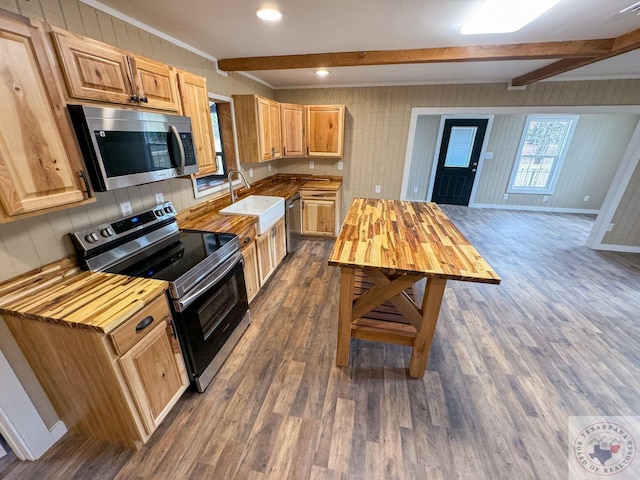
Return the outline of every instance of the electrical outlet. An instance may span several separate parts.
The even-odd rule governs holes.
[[[159,205],[164,203],[164,197],[162,192],[158,192],[160,193],[156,193],[155,196],[156,205]]]
[[[503,196],[503,200],[508,200],[509,198],[509,194],[507,193],[506,192]]]
[[[584,202],[588,202],[590,200],[590,196],[589,195],[585,195],[584,198]]]
[[[272,168],[271,164],[268,164],[268,171],[271,172]]]
[[[122,216],[124,216],[131,215],[133,212],[132,207],[130,201],[120,202],[120,208]]]
[[[338,162],[337,166],[338,170],[343,170],[344,165],[343,162]]]
[[[310,160],[309,163],[309,167],[310,169],[314,169],[315,168],[315,164],[313,160]]]
[[[606,230],[607,231],[609,232],[613,230],[614,226],[614,223],[609,223]]]
[[[250,168],[249,171],[249,175],[251,179],[254,175],[254,173],[253,168]]]
[[[375,193],[380,193],[381,191],[381,187],[380,185],[376,185],[375,188]]]
[[[543,201],[544,202],[548,202],[549,198],[549,196],[548,195],[544,195],[543,198],[542,202]]]
[[[418,189],[419,191],[418,187],[414,187],[413,189],[413,193],[418,193]]]

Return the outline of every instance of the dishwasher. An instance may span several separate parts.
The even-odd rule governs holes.
[[[290,253],[296,250],[299,241],[301,236],[301,223],[300,200],[300,194],[298,191],[296,194],[286,201],[285,210],[286,241],[287,253]]]

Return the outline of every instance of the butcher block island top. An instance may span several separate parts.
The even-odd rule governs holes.
[[[168,286],[167,281],[129,277],[121,275],[81,270],[73,258],[67,258],[42,267],[0,284],[0,313],[22,318],[55,323],[72,327],[93,329],[105,333],[109,333],[164,292]]]
[[[378,268],[389,273],[411,273],[447,279],[498,284],[501,279],[435,203],[369,199],[354,199],[346,217],[329,259],[329,265],[344,267]]]
[[[399,344],[413,347],[408,375],[419,379],[424,375],[447,280],[453,280],[500,284],[500,277],[465,238],[436,204],[431,203],[368,199],[355,199],[351,205],[329,258],[329,265],[341,267],[336,363],[339,367],[349,365],[350,338]],[[421,303],[417,301],[413,287],[415,283],[427,278]]]

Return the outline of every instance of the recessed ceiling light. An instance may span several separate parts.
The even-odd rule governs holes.
[[[276,21],[280,20],[283,16],[282,12],[274,8],[260,8],[256,13],[259,18],[266,21]]]
[[[562,0],[485,0],[483,4],[477,9],[461,28],[460,33],[464,35],[477,34],[506,33],[511,33],[519,30],[560,2]]]
[[[321,77],[325,77],[329,75],[330,73],[328,70],[324,69],[319,69],[314,72],[316,76]]]

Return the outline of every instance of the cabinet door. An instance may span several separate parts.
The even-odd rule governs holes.
[[[205,78],[182,71],[178,73],[180,93],[184,115],[191,117],[194,145],[196,149],[196,154],[199,170],[198,174],[208,174],[217,173],[217,169],[213,142],[213,138],[207,86]]]
[[[180,108],[177,89],[177,78],[175,70],[169,66],[164,64],[136,57],[129,57],[137,88],[137,93],[141,102],[140,105],[146,107],[178,112]]]
[[[83,167],[76,144],[75,137],[64,109],[64,101],[56,86],[53,70],[46,53],[43,33],[39,29],[7,18],[0,18],[0,64],[6,67],[0,79],[2,106],[0,113],[0,199],[5,213],[0,212],[0,221],[7,220],[5,214],[10,216],[83,201],[87,197],[84,190],[85,186],[79,176]]]
[[[255,241],[253,241],[242,249],[242,254],[244,258],[244,271],[247,294],[249,302],[257,295],[260,286],[259,282],[258,261]]]
[[[328,105],[324,106],[306,106],[306,131],[307,157],[330,157],[341,158],[343,154],[344,126],[344,119],[345,109],[344,105]]]
[[[260,161],[267,161],[273,159],[275,155],[275,149],[272,145],[271,118],[270,114],[271,110],[270,102],[266,99],[259,97],[257,99],[257,112],[258,120]]]
[[[256,243],[258,262],[258,268],[260,283],[262,287],[275,268],[275,264],[273,256],[273,238],[271,229],[263,234],[256,237]]]
[[[162,322],[155,329],[140,341],[125,354],[119,358],[119,363],[147,433],[151,434],[166,415],[170,409],[187,387],[188,381],[183,365],[178,362],[182,361],[175,339],[171,335],[171,328],[166,322]]]
[[[123,104],[136,105],[134,80],[127,55],[111,46],[70,34],[63,34],[56,31],[53,36],[62,65],[70,96],[76,98]]]
[[[271,145],[272,159],[281,158],[282,156],[281,124],[280,115],[280,105],[276,102],[271,101],[269,105],[270,133],[271,137]]]
[[[275,266],[279,265],[286,255],[286,232],[284,218],[278,221],[274,227],[274,250]]]
[[[310,200],[302,199],[302,235],[335,236],[335,201],[331,200]]]
[[[304,120],[304,107],[300,105],[288,104],[280,104],[282,143],[282,157],[304,157],[305,152],[304,145],[304,130],[303,126]]]

